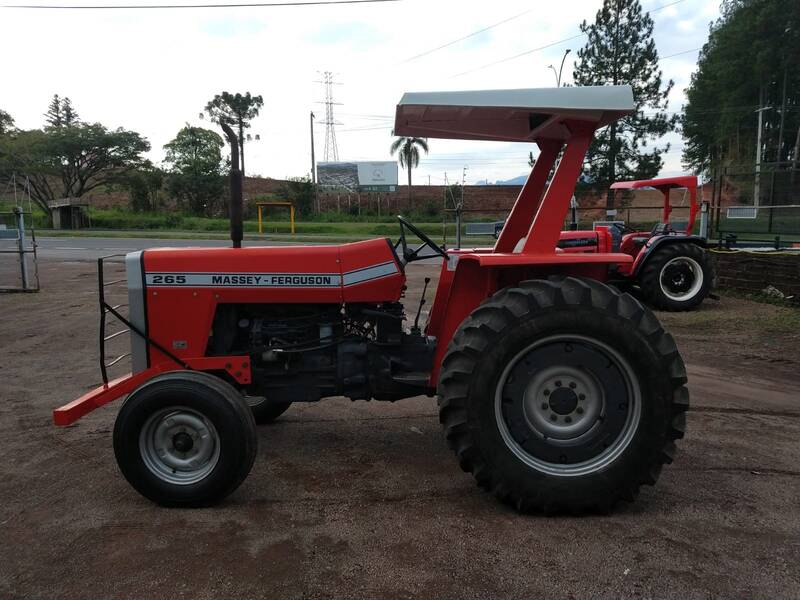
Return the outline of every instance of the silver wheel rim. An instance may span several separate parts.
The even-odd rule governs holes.
[[[525,464],[531,468],[550,475],[569,477],[586,475],[602,470],[619,458],[628,446],[638,430],[642,409],[641,394],[635,374],[630,364],[615,350],[603,342],[583,336],[552,336],[535,342],[518,353],[505,368],[498,382],[495,395],[495,418],[502,438],[507,447]],[[503,390],[511,372],[520,360],[537,348],[554,343],[580,343],[589,344],[603,352],[610,363],[615,365],[623,376],[627,389],[627,402],[629,407],[623,427],[613,442],[592,458],[580,462],[565,464],[543,460],[527,452],[511,434],[503,413]],[[535,372],[526,387],[524,399],[524,417],[531,434],[540,438],[555,446],[579,442],[589,436],[602,420],[609,403],[618,399],[607,397],[600,382],[590,371],[569,365],[555,365]],[[575,409],[568,412],[556,412],[546,400],[546,392],[567,386],[578,397],[583,396]]]
[[[141,431],[139,439],[140,454],[145,465],[155,476],[165,482],[178,485],[188,485],[196,483],[206,477],[218,463],[220,451],[219,436],[213,424],[199,412],[183,407],[169,407],[157,411],[148,418]]]
[[[704,274],[701,266],[694,258],[687,256],[677,256],[668,261],[662,268],[659,275],[659,281],[662,292],[666,297],[674,301],[686,301],[696,296],[702,287],[704,280]],[[675,276],[670,276],[670,269],[682,268],[682,274]],[[688,283],[684,278],[691,278]],[[683,289],[687,283],[689,288]]]

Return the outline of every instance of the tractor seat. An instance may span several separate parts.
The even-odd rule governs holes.
[[[658,222],[653,228],[651,232],[651,236],[662,235],[667,235],[674,232],[674,231],[670,223],[662,223]]]

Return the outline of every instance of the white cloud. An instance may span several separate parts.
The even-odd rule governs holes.
[[[223,90],[249,92],[264,96],[264,109],[251,130],[262,138],[246,147],[248,172],[278,177],[308,173],[310,162],[308,115],[314,109],[319,121],[324,113],[318,70],[332,70],[343,85],[336,87],[339,153],[341,159],[387,159],[394,107],[404,91],[552,86],[554,82],[548,64],[558,64],[565,48],[573,48],[571,59],[583,40],[577,39],[458,77],[454,75],[578,34],[578,23],[584,19],[591,21],[601,4],[599,0],[563,0],[556,5],[531,4],[530,0],[504,0],[489,4],[476,0],[406,0],[398,3],[319,7],[104,11],[59,11],[0,9],[0,56],[9,57],[0,89],[0,106],[12,114],[20,127],[38,127],[52,93],[70,96],[84,119],[137,130],[153,143],[152,159],[162,158],[162,148],[185,122],[204,124],[197,117],[209,98]],[[441,183],[445,170],[451,180],[460,178],[463,165],[469,164],[467,181],[504,179],[524,173],[529,146],[520,144],[494,144],[431,140],[431,153],[415,173],[415,181]],[[656,40],[662,56],[703,45],[709,20],[715,18],[717,0],[686,0],[654,14]],[[670,109],[680,108],[696,56],[695,52],[663,61],[664,76],[675,80]],[[410,57],[527,10],[531,12],[482,34],[409,62]],[[680,150],[674,144],[664,171],[680,171]],[[317,157],[322,160],[324,127],[316,125]],[[661,0],[644,1],[645,9],[661,6]],[[572,65],[568,59],[563,72],[569,81]]]

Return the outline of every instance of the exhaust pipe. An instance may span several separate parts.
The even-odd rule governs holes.
[[[239,147],[237,137],[229,125],[223,122],[219,123],[229,141],[231,148],[230,194],[230,234],[233,248],[241,248],[241,244],[243,237],[243,216],[242,212],[243,198],[243,181],[242,174],[239,168],[240,163],[239,156]]]

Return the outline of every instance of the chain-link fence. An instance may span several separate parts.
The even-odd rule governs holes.
[[[726,167],[717,170],[709,184],[711,193],[710,201],[711,235],[722,239],[734,234],[739,240],[775,240],[788,243],[800,241],[800,167],[791,163],[772,163],[763,165],[758,171],[751,166],[747,168]]]

